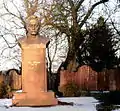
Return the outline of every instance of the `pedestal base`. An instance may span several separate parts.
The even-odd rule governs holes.
[[[54,97],[54,92],[42,92],[36,93],[31,95],[31,93],[21,92],[23,93],[14,93],[14,98],[13,96],[12,102],[13,106],[37,106],[35,107],[40,106],[48,106],[57,105],[58,103],[57,99]]]

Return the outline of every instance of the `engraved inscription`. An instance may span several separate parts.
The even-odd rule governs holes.
[[[36,71],[38,71],[40,66],[40,62],[36,61],[28,61],[28,66],[29,70]]]

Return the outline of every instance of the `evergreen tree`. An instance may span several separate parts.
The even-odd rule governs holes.
[[[80,60],[83,61],[84,64],[86,64],[90,65],[93,69],[97,71],[101,71],[104,67],[105,68],[109,69],[114,67],[117,63],[116,64],[117,60],[117,56],[116,58],[115,55],[116,50],[114,48],[114,39],[113,41],[114,34],[111,28],[104,22],[104,18],[102,17],[100,17],[97,22],[89,31],[88,38],[89,36],[88,41],[85,45],[84,47],[85,47],[83,52],[81,55],[80,51],[81,52],[79,49],[79,57],[78,59],[80,63]]]

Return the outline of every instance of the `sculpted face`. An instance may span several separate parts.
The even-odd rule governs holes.
[[[32,17],[28,19],[27,24],[27,30],[29,35],[37,35],[39,31],[40,26],[38,25],[40,25],[39,22],[38,18],[36,16],[32,16]]]

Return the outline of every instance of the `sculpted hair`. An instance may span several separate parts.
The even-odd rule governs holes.
[[[30,20],[36,20],[40,26],[40,18],[34,15],[31,16],[29,16],[26,20],[26,24],[29,24]]]

